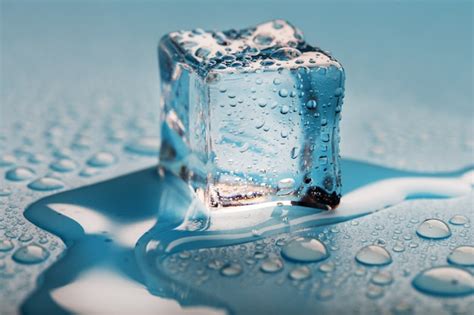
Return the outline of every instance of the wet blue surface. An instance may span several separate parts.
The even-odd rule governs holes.
[[[123,201],[128,191],[140,194],[133,185],[97,200],[97,211],[113,218],[114,222],[150,220],[141,228],[120,230],[111,237],[101,233],[107,226],[99,224],[87,232],[65,214],[55,221],[53,211],[40,206],[46,217],[64,228],[53,232],[82,242],[64,242],[49,231],[48,222],[37,216],[38,228],[22,215],[28,206],[48,196],[156,165],[158,130],[159,83],[156,58],[156,45],[161,35],[178,29],[243,27],[275,18],[288,19],[304,29],[307,41],[333,51],[343,63],[347,73],[345,106],[341,123],[341,151],[343,158],[353,158],[393,168],[423,172],[454,172],[473,164],[472,85],[472,3],[443,1],[408,3],[339,2],[335,3],[282,2],[262,3],[142,3],[136,6],[126,2],[80,3],[39,3],[2,1],[1,6],[0,140],[0,313],[11,314],[20,309],[34,313],[37,303],[58,312],[86,307],[101,307],[103,313],[140,307],[143,314],[148,309],[158,309],[166,313],[187,312],[171,300],[151,295],[141,286],[133,287],[133,283],[143,283],[144,279],[134,260],[133,244],[125,238],[117,241],[117,235],[129,235],[133,239],[152,227],[156,209],[135,207]],[[183,298],[200,283],[202,295],[215,297],[208,305],[249,312],[239,299],[229,299],[228,294],[234,290],[245,293],[238,298],[267,297],[258,301],[262,307],[276,307],[275,301],[288,301],[290,295],[305,308],[341,313],[356,305],[362,314],[410,311],[417,313],[468,313],[473,304],[472,296],[440,299],[416,290],[411,283],[418,271],[448,264],[447,258],[458,245],[472,245],[473,200],[467,197],[410,201],[353,221],[301,231],[300,236],[322,237],[331,254],[324,262],[301,266],[285,261],[282,270],[268,277],[261,272],[259,263],[248,263],[258,250],[268,255],[279,253],[276,237],[251,242],[242,250],[239,245],[172,255],[159,268],[161,274],[180,284],[172,296],[182,303],[196,300]],[[384,245],[394,260],[381,271],[391,272],[394,280],[388,287],[374,284],[375,269],[362,268],[354,260],[357,250],[369,244]],[[466,215],[471,221],[461,225],[449,224],[453,236],[439,241],[419,239],[415,228],[426,219],[437,218],[447,222],[458,214]],[[50,255],[42,263],[23,264],[11,258],[17,250],[30,244],[37,244],[47,249]],[[242,265],[242,274],[230,280],[206,265],[209,259],[223,256]],[[344,177],[343,192],[377,179],[368,166],[360,164],[358,177]],[[65,185],[57,190],[38,191],[27,187],[43,176],[53,176]],[[4,176],[15,167],[30,167],[36,175],[25,181],[11,181]],[[86,162],[104,150],[118,158],[115,163],[102,167],[91,166]],[[289,281],[288,274],[296,267],[307,267],[313,276],[302,282]],[[57,172],[51,165],[64,157],[73,160],[76,167],[69,172]],[[85,214],[95,200],[85,198],[79,202],[86,206],[75,210],[76,215]],[[106,288],[132,288],[110,298]],[[124,284],[105,271],[115,269],[122,279],[133,279]],[[386,168],[383,177],[398,176],[398,171]],[[149,186],[143,193],[144,197],[159,193]],[[53,197],[68,203],[72,201],[62,193]],[[209,313],[210,309],[190,308],[193,313]],[[117,207],[109,213],[107,203],[115,200]],[[135,302],[126,306],[127,296],[134,296]],[[273,295],[260,294],[276,287]],[[52,295],[45,294],[55,287],[60,288]],[[148,182],[155,182],[150,168]],[[99,271],[81,274],[81,269]],[[318,269],[333,270],[328,275]],[[95,215],[97,224],[105,222]],[[117,262],[109,265],[108,256]]]

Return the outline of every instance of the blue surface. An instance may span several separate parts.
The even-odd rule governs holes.
[[[473,28],[473,5],[471,1],[397,2],[244,2],[216,1],[197,4],[190,2],[142,2],[135,4],[124,2],[86,2],[58,3],[1,1],[0,89],[0,158],[14,161],[0,170],[0,240],[11,238],[15,249],[0,253],[0,313],[13,314],[36,285],[38,276],[63,254],[66,247],[59,238],[37,228],[23,217],[23,211],[32,203],[55,192],[37,192],[26,187],[32,180],[13,183],[5,179],[5,173],[16,165],[31,167],[35,173],[35,179],[49,174],[61,180],[67,190],[154,165],[157,159],[148,153],[144,155],[127,149],[138,143],[154,143],[159,133],[158,119],[159,89],[156,49],[159,38],[170,31],[200,27],[206,29],[239,28],[276,18],[288,19],[302,29],[308,42],[333,51],[344,66],[347,75],[345,106],[341,123],[341,156],[408,170],[427,171],[455,171],[473,164]],[[345,223],[336,229],[345,233],[333,233],[339,252],[335,257],[352,261],[356,249],[382,238],[390,248],[398,242],[392,237],[400,235],[408,250],[415,237],[415,223],[430,217],[438,217],[446,221],[454,214],[464,213],[473,220],[472,196],[460,199],[411,201],[364,218],[356,225]],[[390,267],[397,279],[382,298],[368,303],[365,290],[357,291],[368,312],[381,313],[411,295],[410,305],[428,305],[422,312],[445,313],[472,309],[472,296],[467,299],[435,299],[415,291],[410,283],[415,271],[433,264],[442,265],[453,246],[463,243],[472,245],[471,227],[453,227],[453,238],[436,245],[428,241],[416,242],[418,246],[404,252]],[[40,242],[51,254],[44,263],[26,266],[15,263],[10,257],[21,245]],[[100,151],[112,152],[119,160],[113,165],[83,173],[91,156]],[[68,173],[55,173],[48,165],[66,154],[77,163],[76,168]],[[362,288],[368,287],[370,271],[357,284]],[[315,233],[333,234],[330,228],[322,228]],[[407,270],[397,269],[397,261],[406,264]],[[347,297],[334,295],[332,304]],[[413,240],[404,240],[403,235],[410,235]]]

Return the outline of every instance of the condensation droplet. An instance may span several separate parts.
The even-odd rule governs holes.
[[[416,233],[421,237],[429,239],[442,239],[447,238],[451,235],[451,231],[448,225],[444,222],[438,219],[427,219],[418,226]]]
[[[384,248],[380,246],[374,245],[369,245],[360,249],[357,253],[355,257],[356,261],[363,264],[370,266],[378,266],[390,264],[392,260],[390,253]]]
[[[12,256],[12,259],[17,262],[23,264],[34,264],[42,262],[49,257],[49,252],[43,247],[39,245],[35,244],[30,244],[20,248],[16,250]]]
[[[329,254],[324,244],[318,240],[313,238],[308,238],[300,237],[293,240],[284,246],[281,251],[282,255],[287,259],[300,262],[315,262],[323,260],[329,257]]]

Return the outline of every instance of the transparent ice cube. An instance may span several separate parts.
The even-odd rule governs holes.
[[[163,121],[160,166],[185,180],[208,209],[272,202],[279,202],[326,209],[334,208],[339,203],[341,186],[339,160],[339,122],[344,93],[344,72],[342,66],[327,53],[306,43],[301,32],[286,21],[275,20],[250,28],[217,32],[198,29],[170,33],[162,38],[158,49],[160,68]]]

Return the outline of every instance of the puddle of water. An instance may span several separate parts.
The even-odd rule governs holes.
[[[266,241],[282,233],[296,234],[302,229],[345,221],[397,204],[406,199],[426,197],[452,197],[465,195],[471,191],[471,173],[464,171],[447,174],[422,174],[392,170],[355,161],[343,160],[343,198],[339,207],[331,212],[283,205],[248,206],[208,212],[201,208],[182,181],[167,174],[161,180],[154,167],[100,183],[47,197],[31,205],[25,212],[25,216],[36,225],[60,237],[68,247],[67,253],[42,275],[39,285],[22,306],[23,313],[98,313],[136,312],[138,306],[144,312],[187,313],[222,313],[225,309],[239,314],[256,310],[249,301],[265,292],[271,292],[272,303],[261,303],[261,310],[274,310],[281,313],[297,310],[311,311],[314,305],[305,303],[302,295],[291,303],[282,304],[287,298],[288,291],[275,289],[275,283],[262,285],[259,290],[245,290],[235,281],[248,266],[258,266],[254,272],[279,277],[276,283],[284,284],[288,277],[279,266],[270,266],[274,273],[260,271],[257,262],[259,256],[266,257],[265,253],[254,256],[243,264],[232,261],[233,251],[224,252],[227,247],[255,243],[265,249]],[[209,275],[210,267],[192,271],[197,280],[194,288],[169,271],[175,268],[177,273],[191,269],[198,256],[184,253],[188,251],[204,251],[211,247],[218,247],[224,250],[213,258],[223,260],[216,263],[218,274]],[[328,299],[334,294],[322,294],[328,290],[318,293]],[[212,289],[208,288],[204,283],[213,283]],[[151,296],[145,288],[156,296]]]

